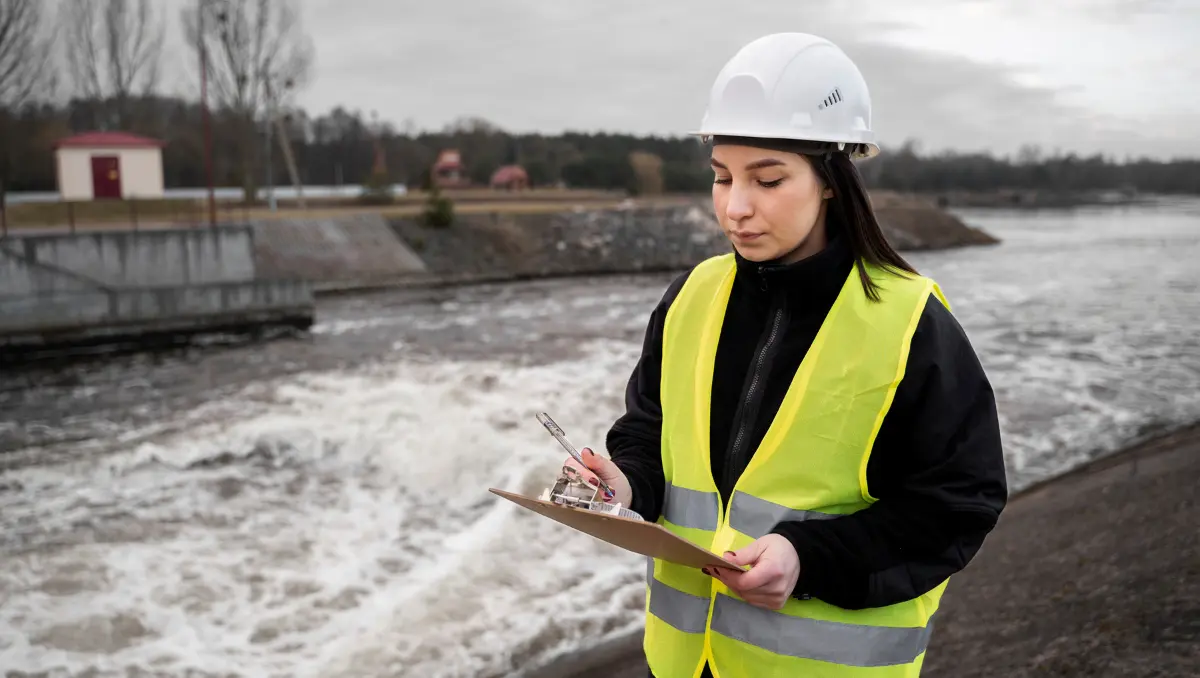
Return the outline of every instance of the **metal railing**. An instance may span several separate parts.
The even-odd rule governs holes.
[[[134,230],[161,228],[200,228],[232,223],[246,223],[253,207],[241,201],[216,201],[214,213],[210,215],[207,200],[128,198],[117,200],[72,201],[66,200],[8,203],[0,192],[0,238],[36,233],[59,232],[75,233],[88,230]]]

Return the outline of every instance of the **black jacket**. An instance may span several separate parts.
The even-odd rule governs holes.
[[[931,295],[915,331],[904,376],[874,444],[867,468],[868,487],[878,502],[854,514],[823,521],[781,522],[772,531],[790,539],[798,554],[802,572],[793,595],[810,596],[847,609],[886,606],[924,593],[969,563],[995,524],[1008,496],[994,395],[986,376],[962,328],[944,306]],[[852,267],[854,258],[841,238],[836,238],[824,251],[790,266],[762,265],[737,257],[737,272],[719,341],[712,390],[710,441],[713,477],[725,502],[773,418],[794,375]],[[627,385],[626,410],[607,434],[607,449],[634,489],[631,508],[651,522],[659,518],[664,494],[664,475],[661,458],[661,409],[659,395],[663,330],[666,313],[688,276],[684,273],[671,284],[650,317],[642,354]],[[766,383],[746,400],[753,359]],[[784,329],[774,342],[765,341],[777,320]],[[737,450],[730,450],[738,428],[744,426],[743,439]]]

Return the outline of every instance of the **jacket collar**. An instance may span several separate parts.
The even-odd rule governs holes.
[[[751,262],[734,251],[737,268],[736,280],[745,291],[756,297],[767,298],[777,293],[786,292],[790,305],[800,304],[804,306],[819,304],[829,308],[839,293],[852,267],[854,258],[845,237],[834,229],[830,229],[831,240],[823,250],[800,261],[784,265],[775,260],[764,262]]]

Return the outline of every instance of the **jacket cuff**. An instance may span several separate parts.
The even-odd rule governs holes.
[[[777,525],[770,533],[785,537],[790,542],[797,554],[800,566],[800,572],[791,596],[801,600],[807,600],[817,596],[828,580],[828,566],[820,550],[811,539],[805,539],[805,530],[802,523],[794,522],[785,522]]]
[[[661,499],[656,497],[654,487],[641,471],[637,462],[633,460],[623,459],[613,459],[614,464],[622,471],[630,485],[632,497],[630,504],[627,508],[641,516],[646,522],[656,522],[659,516]]]

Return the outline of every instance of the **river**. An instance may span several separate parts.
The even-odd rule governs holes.
[[[256,344],[219,343],[166,353],[8,372],[0,382],[0,671],[44,676],[501,676],[637,628],[643,616],[642,559],[493,499],[488,486],[534,494],[553,479],[562,452],[532,416],[545,408],[577,443],[603,447],[605,431],[621,409],[624,383],[637,356],[647,315],[671,277],[654,275],[542,281],[443,290],[399,291],[321,300],[312,334]],[[1003,239],[999,246],[907,255],[920,270],[938,279],[980,356],[998,397],[1011,484],[1017,489],[1144,437],[1200,417],[1200,201],[1164,201],[1160,204],[1038,212],[962,211],[963,218]]]

